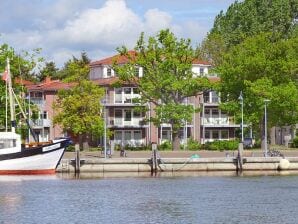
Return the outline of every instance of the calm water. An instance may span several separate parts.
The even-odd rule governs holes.
[[[147,177],[80,179],[76,179],[56,177],[0,177],[0,223],[134,223],[255,223],[298,223],[298,176],[292,176],[190,176],[186,177],[180,176],[172,177]]]

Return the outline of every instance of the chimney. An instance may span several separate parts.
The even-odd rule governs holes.
[[[51,81],[51,77],[47,76],[45,79],[45,83],[50,83]]]

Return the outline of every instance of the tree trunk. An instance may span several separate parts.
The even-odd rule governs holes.
[[[173,144],[172,142],[172,147],[173,151],[178,151],[180,148],[180,139],[177,132],[173,132],[172,134]]]
[[[79,136],[79,146],[80,150],[83,149],[83,135],[81,134],[79,134],[78,138]]]

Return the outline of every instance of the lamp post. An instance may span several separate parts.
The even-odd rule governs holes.
[[[265,133],[264,139],[265,143],[264,148],[265,151],[264,156],[267,157],[267,103],[271,101],[267,99],[264,99],[264,103],[265,105],[264,110],[265,110],[264,114],[265,118],[264,121],[265,119],[264,124],[265,128],[265,132],[264,135]]]
[[[241,141],[243,144],[244,140],[243,127],[243,95],[241,90],[239,98],[241,106]]]

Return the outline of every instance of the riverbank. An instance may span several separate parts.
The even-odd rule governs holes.
[[[164,151],[158,152],[156,163],[155,165],[152,159],[150,151],[131,151],[127,153],[127,157],[120,157],[120,152],[116,152],[110,157],[104,158],[104,155],[100,152],[80,152],[80,157],[79,164],[76,164],[74,152],[66,152],[57,169],[57,172],[63,173],[84,172],[97,172],[101,173],[110,172],[166,172],[189,171],[193,172],[206,171],[238,171],[240,169],[236,151],[217,152],[211,151],[179,151],[175,152],[171,151]],[[276,170],[298,170],[298,150],[285,150],[279,151],[284,155],[285,159],[281,157],[270,157],[264,158],[261,150],[244,150],[242,160],[241,171]]]

